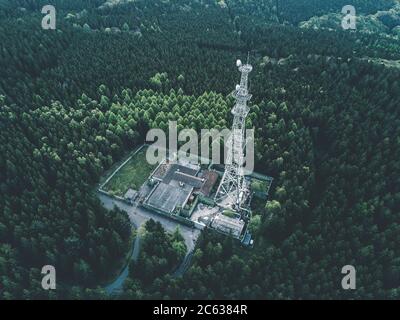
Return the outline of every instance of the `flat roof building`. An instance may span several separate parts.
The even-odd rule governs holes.
[[[226,216],[221,213],[220,213],[216,215],[211,224],[211,227],[225,234],[231,235],[232,236],[236,238],[240,238],[241,235],[245,226],[245,222],[242,220],[235,218],[231,218]]]
[[[125,193],[124,198],[125,200],[131,204],[133,204],[138,194],[138,192],[132,189],[127,189],[129,190]]]
[[[153,190],[145,203],[155,209],[159,210],[165,213],[172,214],[178,207],[183,208],[186,204],[193,190],[192,187],[187,188],[179,186],[180,185],[167,184],[161,181]]]
[[[200,166],[190,166],[190,167],[177,163],[165,162],[156,170],[152,178],[154,178],[157,182],[152,191],[151,191],[144,204],[157,211],[167,214],[171,214],[175,213],[177,209],[183,209],[186,205],[195,189],[200,189],[204,183],[204,179],[196,176],[200,170]]]

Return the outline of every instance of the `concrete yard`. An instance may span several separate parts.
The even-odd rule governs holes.
[[[176,207],[183,207],[187,198],[191,195],[193,188],[185,188],[178,186],[169,185],[165,183],[161,182],[153,192],[147,201],[147,204],[153,207],[161,210],[168,213],[173,213]]]

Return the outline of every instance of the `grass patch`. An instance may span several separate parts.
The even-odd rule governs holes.
[[[138,190],[143,185],[151,173],[156,167],[156,165],[151,165],[147,162],[146,158],[146,154],[147,148],[143,148],[133,156],[113,177],[103,188],[106,191],[112,194],[117,195],[122,197],[130,187],[131,189]]]
[[[224,215],[230,218],[235,218],[237,217],[237,213],[233,212],[235,211],[229,210],[225,210],[221,213]]]

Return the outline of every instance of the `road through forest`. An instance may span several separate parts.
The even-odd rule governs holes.
[[[177,226],[178,226],[187,247],[187,253],[181,264],[174,273],[174,276],[181,276],[187,269],[190,263],[197,239],[201,232],[197,229],[182,225],[172,220],[152,212],[135,204],[132,206],[122,201],[114,199],[98,192],[98,196],[103,205],[106,209],[111,210],[116,206],[121,209],[127,212],[132,226],[138,230],[144,223],[150,219],[160,222],[167,232],[174,232]],[[121,291],[124,282],[128,276],[129,272],[129,264],[128,262],[124,269],[114,281],[105,287],[105,289],[108,294],[112,294]],[[138,258],[140,250],[140,235],[137,233],[134,244],[131,259],[135,260]]]

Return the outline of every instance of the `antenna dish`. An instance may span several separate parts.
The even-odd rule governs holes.
[[[242,62],[239,58],[236,63],[237,67],[238,67],[242,66]]]
[[[236,90],[237,92],[240,88],[240,85],[238,83],[236,86]]]

